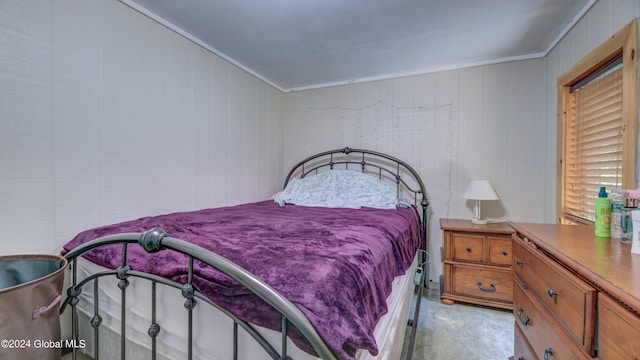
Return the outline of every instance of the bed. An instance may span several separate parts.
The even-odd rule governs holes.
[[[85,352],[94,358],[239,359],[398,359],[404,346],[407,359],[412,357],[427,262],[427,194],[423,183],[416,171],[403,161],[388,155],[368,150],[345,148],[312,155],[294,166],[285,179],[283,192],[268,200],[219,208],[152,216],[83,231],[64,246],[63,253],[70,263],[69,286],[61,311],[70,317],[70,346],[67,350],[75,358],[78,352]],[[408,340],[404,342],[406,325],[410,326]]]

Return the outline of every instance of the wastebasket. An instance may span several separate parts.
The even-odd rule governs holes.
[[[9,256],[0,256],[0,360],[9,359],[14,360],[47,360],[60,359],[63,345],[60,333],[60,308],[64,279],[64,272],[67,262],[65,258],[55,255],[11,255]]]

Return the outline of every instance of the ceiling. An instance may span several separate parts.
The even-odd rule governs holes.
[[[120,0],[126,4],[169,27],[282,91],[291,91],[388,78],[545,56],[597,0],[178,0]]]

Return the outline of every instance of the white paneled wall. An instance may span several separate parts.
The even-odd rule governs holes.
[[[282,149],[282,93],[115,0],[13,0],[0,2],[0,181],[0,254],[15,253],[56,252],[62,244],[79,231],[90,227],[148,215],[217,206],[264,199],[280,188],[283,170]]]
[[[599,0],[562,40],[547,56],[547,88],[546,95],[548,104],[547,109],[547,132],[546,137],[547,143],[545,147],[549,150],[546,155],[545,165],[547,169],[545,179],[546,188],[544,192],[545,196],[544,206],[547,211],[544,220],[548,222],[555,222],[556,190],[555,186],[556,168],[556,154],[555,150],[557,133],[556,128],[557,121],[556,114],[557,108],[556,101],[556,94],[557,78],[587,54],[616,32],[640,15],[640,0]]]
[[[431,204],[430,236],[432,257],[430,276],[434,281],[442,271],[440,252],[442,237],[439,225],[439,218],[471,218],[473,204],[461,197],[470,179],[489,179],[500,196],[500,202],[484,202],[484,216],[497,221],[509,220],[541,222],[544,216],[543,199],[546,157],[543,146],[546,142],[545,101],[545,59],[535,59],[396,79],[285,94],[285,116],[284,133],[285,167],[292,165],[301,158],[322,150],[347,146],[370,149],[391,154],[408,162],[422,175]]]

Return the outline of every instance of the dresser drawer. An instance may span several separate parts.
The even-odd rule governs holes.
[[[602,293],[598,293],[598,357],[603,360],[622,359],[640,359],[640,318],[627,310],[612,299]]]
[[[534,354],[518,325],[514,323],[514,353],[513,360],[537,360],[537,358]]]
[[[504,265],[508,266],[511,265],[512,259],[511,253],[512,251],[512,241],[510,236],[497,237],[493,236],[488,236],[487,238],[489,245],[489,263],[496,265]]]
[[[513,275],[509,268],[504,269],[483,267],[470,265],[458,264],[452,266],[452,290],[454,294],[476,297],[508,302],[512,301],[513,284],[512,281]]]
[[[579,343],[590,353],[594,354],[595,320],[595,308],[596,290],[547,257],[540,251],[528,245],[518,239],[513,242],[513,266],[514,272],[528,289],[530,294],[536,296],[562,324],[575,339]]]
[[[485,236],[468,234],[452,233],[451,236],[453,244],[452,260],[459,261],[482,262],[483,258],[483,247]]]
[[[539,302],[535,296],[531,296],[530,291],[523,289],[523,284],[519,283],[517,279],[514,279],[514,306],[513,310],[515,318],[516,325],[528,341],[532,352],[540,359],[591,359],[566,333],[555,318],[548,313],[544,306]]]

